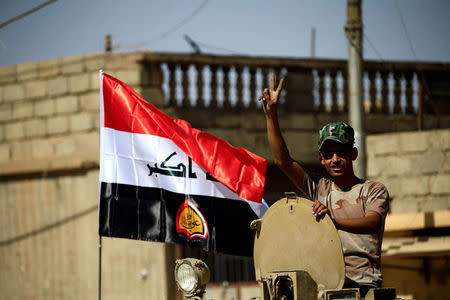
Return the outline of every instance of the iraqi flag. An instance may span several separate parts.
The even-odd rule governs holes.
[[[101,87],[100,120],[100,190],[99,213],[99,235],[104,236],[151,241],[177,243],[189,246],[236,255],[252,256],[254,233],[249,227],[251,221],[262,216],[267,207],[262,199],[264,189],[266,166],[266,160],[242,148],[235,148],[223,140],[212,135],[193,128],[185,121],[171,118],[143,99],[127,85],[105,73],[100,72]]]

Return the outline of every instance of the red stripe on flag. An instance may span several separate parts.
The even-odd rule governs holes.
[[[128,86],[119,80],[102,72],[103,78],[103,126],[117,130],[135,133],[154,135],[171,139],[177,146],[214,177],[243,199],[260,203],[263,196],[267,163],[266,160],[242,148],[235,148],[224,140],[191,127],[189,123],[183,120],[171,118],[146,101]]]

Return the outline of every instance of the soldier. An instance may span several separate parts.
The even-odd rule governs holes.
[[[331,123],[324,126],[319,132],[319,160],[330,177],[319,176],[310,173],[291,157],[281,133],[278,121],[277,106],[284,79],[281,79],[276,91],[274,75],[272,73],[270,90],[266,88],[260,98],[266,119],[268,139],[271,149],[274,161],[296,186],[300,188],[312,202],[312,215],[319,216],[329,214],[334,223],[340,237],[343,249],[346,272],[346,279],[343,288],[359,287],[362,298],[372,287],[380,287],[382,282],[381,266],[380,262],[381,254],[381,243],[384,230],[385,218],[389,208],[389,197],[387,189],[380,183],[358,178],[354,173],[352,162],[357,158],[358,152],[354,145],[354,129],[343,122]]]

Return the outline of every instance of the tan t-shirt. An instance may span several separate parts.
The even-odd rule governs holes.
[[[376,234],[355,234],[340,230],[338,230],[343,249],[346,271],[346,276],[360,284],[364,284],[376,286],[380,286],[382,281],[381,266],[381,246],[384,229],[386,215],[389,209],[389,195],[387,190],[383,184],[374,181],[362,180],[357,184],[347,190],[340,190],[330,179],[309,174],[305,174],[302,190],[311,201],[318,200],[329,209],[333,218],[341,219],[356,218],[364,217],[367,212],[372,211],[379,213],[382,217],[381,225]]]

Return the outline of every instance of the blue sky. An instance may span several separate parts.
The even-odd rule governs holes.
[[[311,28],[316,27],[316,56],[323,58],[347,58],[347,44],[343,28],[346,21],[346,0],[239,0],[130,0],[126,1],[110,0],[59,0],[33,14],[0,29],[0,65],[4,65],[98,52],[103,51],[105,34],[111,34],[115,45],[121,46],[115,52],[128,52],[138,50],[181,52],[191,53],[191,49],[183,38],[184,33],[199,42],[204,53],[302,57],[310,57]],[[398,3],[418,59],[422,61],[450,62],[450,0],[399,0],[363,0],[363,18],[365,33],[380,54],[375,53],[366,40],[364,44],[364,58],[372,59],[397,60],[415,60],[407,40],[395,3]],[[5,0],[0,2],[0,23],[38,5],[45,0]],[[201,5],[202,9],[182,27],[170,32],[165,38],[155,40],[181,22]],[[154,40],[139,49],[127,49],[128,45]]]

